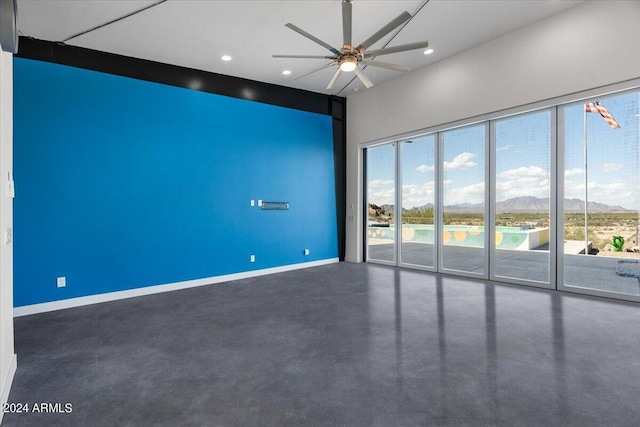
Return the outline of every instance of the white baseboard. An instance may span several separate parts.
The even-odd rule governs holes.
[[[108,293],[68,299],[24,306],[14,308],[14,317],[18,317],[52,311],[99,303],[159,293],[196,287],[236,280],[301,269],[330,264],[339,262],[338,257],[322,260],[295,264],[219,276],[145,287]]]
[[[4,385],[0,399],[0,407],[4,407],[4,404],[8,402],[8,399],[15,374],[17,367],[17,355],[13,354],[5,380]],[[0,411],[0,425],[4,414],[4,411]]]

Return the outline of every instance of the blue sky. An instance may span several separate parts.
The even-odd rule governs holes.
[[[640,94],[634,93],[625,95],[598,99],[607,109],[620,125],[621,129],[612,129],[598,113],[587,113],[588,181],[588,200],[612,205],[619,205],[628,209],[639,209],[640,182],[638,177],[639,145],[639,106]],[[584,146],[583,142],[584,126],[583,103],[566,108],[565,151],[565,197],[584,199]]]
[[[639,93],[598,99],[621,125],[621,129],[611,129],[599,114],[587,113],[588,150],[589,201],[622,206],[628,209],[639,209],[638,151],[639,143]],[[549,197],[550,112],[544,111],[504,119],[496,122],[496,193],[498,201],[520,196]],[[479,203],[484,199],[484,124],[449,131],[444,133],[444,204]],[[411,143],[402,143],[403,205],[407,208],[433,203],[434,185],[434,135],[413,139]],[[565,107],[565,197],[584,199],[584,158],[583,154],[584,104],[579,103]],[[394,148],[390,146],[369,148],[368,169],[368,189],[369,201],[376,204],[393,204],[393,174]]]

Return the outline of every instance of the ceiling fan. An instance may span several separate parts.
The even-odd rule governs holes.
[[[335,48],[291,23],[286,23],[287,27],[329,50],[334,55],[272,55],[276,58],[331,59],[329,63],[295,77],[295,79],[302,77],[332,66],[337,65],[338,69],[327,86],[327,90],[332,89],[334,85],[343,72],[354,72],[367,88],[373,87],[372,83],[362,70],[360,64],[402,72],[408,72],[409,68],[372,59],[377,56],[424,48],[428,46],[428,41],[417,42],[391,47],[367,51],[369,47],[411,18],[411,14],[405,11],[357,46],[352,45],[352,0],[342,0],[343,46],[340,50]]]

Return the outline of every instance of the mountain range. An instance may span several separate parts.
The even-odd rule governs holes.
[[[496,202],[496,213],[517,212],[545,212],[549,210],[549,198],[540,198],[529,196],[511,198],[503,201]],[[445,210],[449,212],[470,213],[483,211],[483,203],[471,204],[473,203],[464,203],[460,204],[445,206]],[[589,212],[626,212],[628,210],[620,206],[613,206],[596,202],[588,202],[588,208]],[[579,199],[564,199],[564,206],[565,212],[584,212],[584,201]],[[389,212],[393,211],[394,205],[385,204],[380,207],[385,211]],[[429,203],[415,208],[420,210],[433,208],[433,204]]]

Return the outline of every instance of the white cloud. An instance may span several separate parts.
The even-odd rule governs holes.
[[[571,168],[573,169],[565,170],[565,177],[567,177],[567,178],[572,176],[584,174],[584,169],[580,168]]]
[[[547,171],[537,166],[530,166],[528,167],[521,167],[505,171],[497,175],[496,188],[496,197],[498,201],[506,200],[511,198],[529,196],[542,198],[549,197],[549,175]]]
[[[395,192],[393,188],[390,189],[374,191],[371,189],[369,189],[368,194],[368,202],[380,206],[386,204],[395,204]]]
[[[416,168],[416,171],[423,173],[430,172],[434,171],[434,165],[427,165],[423,164]]]
[[[393,180],[386,180],[376,179],[378,180],[373,180],[368,183],[368,193],[367,197],[369,202],[380,206],[384,204],[394,204],[395,193],[395,189],[393,185],[396,182]]]
[[[496,151],[499,152],[504,151],[508,151],[511,147],[511,145],[507,144],[509,145],[506,145],[500,148],[496,148]]]
[[[418,206],[422,206],[428,203],[434,203],[435,185],[435,181],[430,181],[422,184],[411,184],[402,186],[403,208],[410,208]]]
[[[476,156],[475,153],[464,152],[454,157],[452,161],[444,161],[443,168],[444,166],[444,170],[461,170],[470,168],[476,166],[475,162],[470,160]],[[415,170],[423,173],[434,171],[434,165],[430,165],[422,164]]]
[[[537,166],[531,166],[527,167],[521,167],[504,171],[498,174],[498,179],[515,179],[523,177],[533,177],[548,176],[548,173],[543,169]]]
[[[444,161],[444,170],[458,170],[467,169],[476,166],[475,162],[470,159],[475,158],[476,154],[468,152],[464,152],[454,157],[452,161]]]
[[[623,165],[615,163],[604,163],[602,166],[602,170],[607,173],[616,172],[617,172],[623,169],[624,167]]]
[[[391,185],[394,184],[394,180],[382,180],[378,179],[369,182],[368,185],[369,188],[375,188],[387,185]]]
[[[453,205],[465,203],[479,203],[484,201],[484,182],[478,182],[480,183],[473,184],[463,187],[453,189],[445,194],[444,201],[444,205]]]
[[[635,182],[628,183],[624,182],[616,182],[603,184],[594,181],[588,182],[588,198],[589,202],[595,202],[607,204],[613,206],[617,205],[629,209],[637,209],[639,202],[639,195],[635,188]],[[584,200],[584,192],[585,188],[584,181],[579,181],[565,180],[565,198]]]

